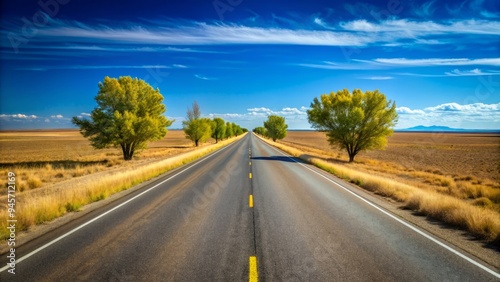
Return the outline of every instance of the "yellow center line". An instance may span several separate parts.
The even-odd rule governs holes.
[[[257,261],[256,256],[250,256],[249,259],[249,282],[257,282],[258,280]]]
[[[249,162],[250,167],[252,164],[252,162]]]
[[[252,208],[253,208],[254,204],[253,203],[253,195],[250,194],[249,197],[249,207]]]
[[[252,173],[249,173],[249,178],[252,179]]]

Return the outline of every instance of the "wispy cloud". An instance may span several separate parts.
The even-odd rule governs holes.
[[[189,48],[163,47],[159,45],[200,45],[235,44],[276,44],[299,45],[342,46],[367,46],[371,44],[393,43],[402,40],[432,39],[436,40],[447,39],[446,35],[470,34],[493,35],[500,35],[500,22],[485,20],[460,20],[444,22],[430,21],[414,21],[406,19],[391,19],[383,21],[371,22],[364,20],[331,23],[327,24],[323,19],[315,17],[315,24],[322,26],[322,30],[312,29],[306,25],[301,27],[292,20],[274,15],[274,19],[283,22],[287,22],[286,26],[293,26],[293,28],[253,26],[242,25],[235,23],[209,23],[182,21],[177,26],[170,22],[156,22],[156,24],[135,24],[95,25],[74,21],[53,20],[46,28],[38,30],[38,35],[31,40],[49,43],[56,41],[64,41],[69,45],[58,47],[69,49],[80,49],[100,51],[110,51],[114,50],[129,51],[134,48],[138,51],[148,52],[163,51],[188,52],[208,52]],[[5,33],[23,33],[18,26],[7,26]],[[132,46],[136,44],[144,44],[149,46],[143,47]],[[133,48],[123,48],[123,45],[129,45]],[[426,40],[419,43],[424,45]]]
[[[424,66],[458,66],[477,65],[481,65],[500,66],[500,58],[481,58],[477,59],[461,58],[433,58],[419,59],[397,58],[379,58],[371,61],[363,60],[356,60],[360,62],[376,63],[388,65],[399,66],[426,67]]]
[[[391,76],[370,76],[368,77],[360,77],[361,79],[374,80],[390,80],[395,78]]]
[[[336,30],[336,28],[326,23],[322,18],[317,17],[313,19],[314,23],[326,29],[331,30]]]
[[[413,21],[406,19],[393,19],[380,22],[370,22],[364,19],[358,20],[340,23],[340,25],[344,30],[368,32],[372,33],[375,32],[396,32],[398,37],[423,37],[431,35],[442,35],[447,33],[456,34],[477,34],[500,35],[500,22],[485,20],[460,20],[443,23],[432,21]]]
[[[324,62],[314,63],[299,63],[294,65],[304,67],[321,69],[340,70],[358,70],[379,69],[383,67],[380,65],[375,64],[371,63],[368,64],[364,61],[360,61],[358,62],[354,61],[350,63],[340,63],[328,61],[322,61]]]
[[[219,51],[189,48],[171,47],[149,46],[136,47],[132,46],[114,46],[100,45],[102,46],[94,45],[76,45],[58,46],[50,45],[41,47],[39,46],[29,46],[29,45],[23,48],[32,48],[50,50],[72,50],[95,51],[118,52],[131,52],[135,53],[140,52],[150,53],[155,52],[171,52],[194,53],[223,53]]]
[[[174,64],[173,67],[178,68],[189,68],[185,65],[179,64]]]
[[[410,72],[402,73],[396,73],[399,75],[411,76],[424,77],[451,77],[472,76],[483,76],[500,75],[500,71],[490,70],[485,70],[485,71],[475,68],[477,69],[467,70],[461,70],[455,69],[451,71],[438,74],[426,73],[408,73]]]
[[[464,12],[471,13],[471,12],[479,16],[490,19],[493,18],[499,18],[500,14],[497,12],[493,12],[487,9],[484,4],[488,1],[480,0],[474,0],[470,1],[457,2],[459,3],[454,5],[446,4],[446,8],[449,13],[454,16],[460,16],[460,14]],[[495,6],[495,0],[492,0],[492,1]]]
[[[398,58],[376,58],[378,59],[368,60],[353,59],[350,63],[345,63],[326,61],[315,63],[297,63],[296,66],[321,69],[342,70],[365,70],[388,69],[414,67],[454,66],[500,66],[500,58],[479,58],[475,59],[463,58],[428,58],[420,59]],[[478,68],[466,71],[461,71],[457,69],[448,72],[437,74],[420,74],[414,73],[413,75],[417,76],[439,77],[442,76],[456,76],[491,75],[496,75],[500,74],[500,71],[482,71]],[[391,79],[391,76],[370,76],[366,77],[362,77],[360,78],[376,80]],[[398,73],[404,75],[412,75],[411,73]]]
[[[129,66],[123,65],[75,65],[71,66],[55,66],[33,67],[18,67],[14,69],[19,70],[43,71],[52,70],[63,70],[65,69],[80,70],[107,69],[171,69],[173,66],[161,65],[127,65]]]
[[[211,80],[216,80],[219,78],[210,77],[202,76],[204,75],[195,74],[194,76],[199,79],[204,80],[210,81]]]
[[[444,73],[448,76],[474,76],[493,75],[500,75],[500,71],[488,71],[484,72],[481,70],[477,68],[474,68],[476,69],[462,71],[458,69],[454,69],[453,71]]]
[[[432,16],[437,8],[434,4],[436,1],[437,0],[433,0],[424,3],[419,7],[414,7],[412,10],[412,12],[416,15],[420,17],[426,18]]]

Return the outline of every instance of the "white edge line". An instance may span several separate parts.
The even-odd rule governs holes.
[[[16,260],[16,264],[25,260],[37,253],[48,247],[79,230],[103,217],[117,209],[140,197],[145,194],[161,185],[195,166],[204,161],[210,158],[217,153],[222,152],[235,143],[232,143],[227,146],[213,152],[205,156],[186,168],[151,187],[139,194],[115,207],[100,215],[92,219],[68,232],[51,241],[29,253],[20,258]],[[9,263],[5,267],[0,268],[0,272],[3,272],[9,268],[10,268]]]
[[[438,240],[419,229],[397,217],[373,203],[345,187],[326,176],[301,163],[297,161],[289,155],[285,154],[276,148],[262,141],[264,143],[268,145],[273,149],[292,160],[294,162],[304,167],[331,182],[341,188],[350,193],[364,202],[378,210],[384,214],[395,220],[400,223],[426,238],[435,243],[454,254],[462,258],[472,264],[491,274],[497,278],[500,278],[500,274],[458,251]]]

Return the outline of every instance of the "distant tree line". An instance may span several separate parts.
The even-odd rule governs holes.
[[[201,110],[196,100],[191,107],[187,111],[187,117],[185,121],[183,121],[183,129],[186,135],[186,138],[192,140],[196,147],[201,143],[205,142],[210,138],[215,139],[216,143],[221,140],[238,136],[248,131],[247,129],[241,127],[235,123],[225,122],[222,118],[218,117],[211,119],[201,117]]]

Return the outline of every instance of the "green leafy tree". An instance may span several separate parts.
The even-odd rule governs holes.
[[[215,139],[216,141],[217,144],[219,142],[217,141],[224,139],[226,132],[226,128],[225,121],[221,118],[217,117],[212,120],[212,133],[211,137]]]
[[[274,142],[278,139],[282,139],[286,137],[288,125],[285,122],[285,118],[280,116],[274,115],[270,115],[269,117],[268,115],[268,120],[264,122],[264,126],[266,130],[267,134],[267,136],[271,138]]]
[[[233,133],[235,137],[241,135],[243,132],[240,126],[233,122],[232,125],[232,127]]]
[[[232,123],[228,122],[226,124],[226,138],[229,138],[233,136],[234,132],[233,133]]]
[[[353,162],[354,158],[360,151],[373,149],[384,148],[387,142],[387,136],[391,135],[398,119],[395,102],[386,99],[386,96],[377,90],[363,92],[357,88],[351,93],[346,89],[333,93],[321,95],[320,99],[315,98],[311,105],[311,109],[307,111],[309,121],[313,127],[321,131],[325,131],[329,142],[333,146],[338,146],[342,149],[346,149],[349,156],[349,162]]]
[[[183,121],[183,129],[186,135],[186,138],[194,142],[195,146],[199,146],[199,144],[204,142],[208,140],[211,136],[212,131],[211,126],[211,120],[206,118],[201,118],[201,112],[199,106],[196,101],[192,104],[192,108],[187,110],[187,117],[185,121]]]
[[[99,149],[110,147],[121,147],[124,160],[131,160],[136,151],[146,148],[148,141],[160,140],[167,134],[167,127],[172,124],[174,120],[169,120],[163,115],[167,109],[163,103],[163,97],[158,88],[154,89],[147,83],[140,79],[125,76],[117,78],[105,77],[103,82],[99,82],[99,90],[95,99],[98,105],[91,113],[90,119],[73,117],[72,122],[79,127],[82,135],[90,140],[93,147]]]
[[[267,132],[266,128],[262,127],[258,127],[254,128],[253,132],[262,136],[267,137]]]

